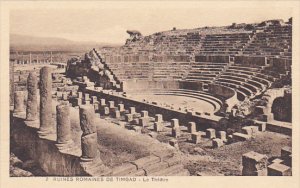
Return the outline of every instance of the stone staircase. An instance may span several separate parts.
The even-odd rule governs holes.
[[[181,159],[177,156],[170,156],[160,157],[152,154],[146,157],[141,158],[134,161],[128,162],[116,167],[112,169],[112,173],[109,175],[116,176],[188,176],[190,175],[188,170],[184,168],[184,167],[181,163]]]

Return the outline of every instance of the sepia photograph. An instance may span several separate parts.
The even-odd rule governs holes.
[[[298,66],[299,56],[299,12],[298,1],[284,2],[222,1],[141,1],[76,1],[60,1],[14,2],[3,1],[1,7],[1,73],[1,106],[1,153],[1,187],[21,187],[23,181],[30,187],[30,182],[49,187],[59,184],[80,182],[79,187],[93,182],[93,186],[111,187],[124,184],[138,187],[151,186],[185,185],[198,186],[202,183],[206,186],[228,181],[218,187],[234,187],[233,182],[240,186],[258,188],[259,181],[265,182],[264,187],[299,187],[299,162],[295,159],[299,157],[299,127],[294,123],[299,111],[295,95],[299,94]],[[254,179],[248,176],[277,176],[273,178]]]

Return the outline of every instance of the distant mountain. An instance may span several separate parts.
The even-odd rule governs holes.
[[[10,37],[10,49],[14,51],[66,51],[70,52],[87,51],[92,49],[93,48],[97,48],[105,46],[116,47],[121,46],[121,44],[98,43],[93,41],[87,42],[79,42],[66,39],[62,38],[48,37],[40,37],[30,36],[15,34],[11,34]]]

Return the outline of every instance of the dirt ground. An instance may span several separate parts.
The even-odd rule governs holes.
[[[242,142],[238,142],[223,146],[219,148],[213,149],[211,140],[206,139],[202,140],[204,141],[196,145],[188,142],[180,142],[179,145],[180,149],[183,153],[185,160],[183,160],[185,167],[190,171],[191,175],[196,175],[197,171],[198,172],[203,175],[215,175],[236,176],[241,175],[242,165],[241,166],[242,159],[242,155],[247,152],[254,151],[268,156],[270,162],[275,158],[280,157],[280,152],[282,147],[287,146],[291,146],[291,137],[288,136],[270,132],[262,132],[257,135],[254,139],[248,141]]]

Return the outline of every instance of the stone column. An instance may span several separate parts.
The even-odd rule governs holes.
[[[26,116],[26,120],[31,121],[37,120],[38,118],[38,109],[37,90],[37,77],[35,73],[36,72],[30,72],[27,81],[27,88],[28,92],[27,101]]]
[[[94,133],[96,132],[95,123],[94,121],[95,115],[93,108],[90,106],[80,106],[79,113],[80,111],[80,125],[83,132],[83,136]]]
[[[70,116],[69,107],[67,104],[60,104],[56,106],[57,127],[57,146],[61,149],[62,149],[67,146],[67,145],[72,143],[71,132]]]
[[[90,161],[94,160],[97,156],[99,152],[98,151],[97,136],[95,124],[94,120],[95,116],[94,111],[90,106],[81,106],[79,111],[80,113],[80,125],[83,132],[81,139],[81,143],[82,153],[81,160],[84,161]]]
[[[53,132],[52,111],[52,77],[51,73],[52,71],[50,67],[43,67],[40,71],[40,123],[39,134],[43,136]]]
[[[16,113],[25,111],[24,110],[24,93],[21,91],[15,91],[14,96],[14,112]]]

